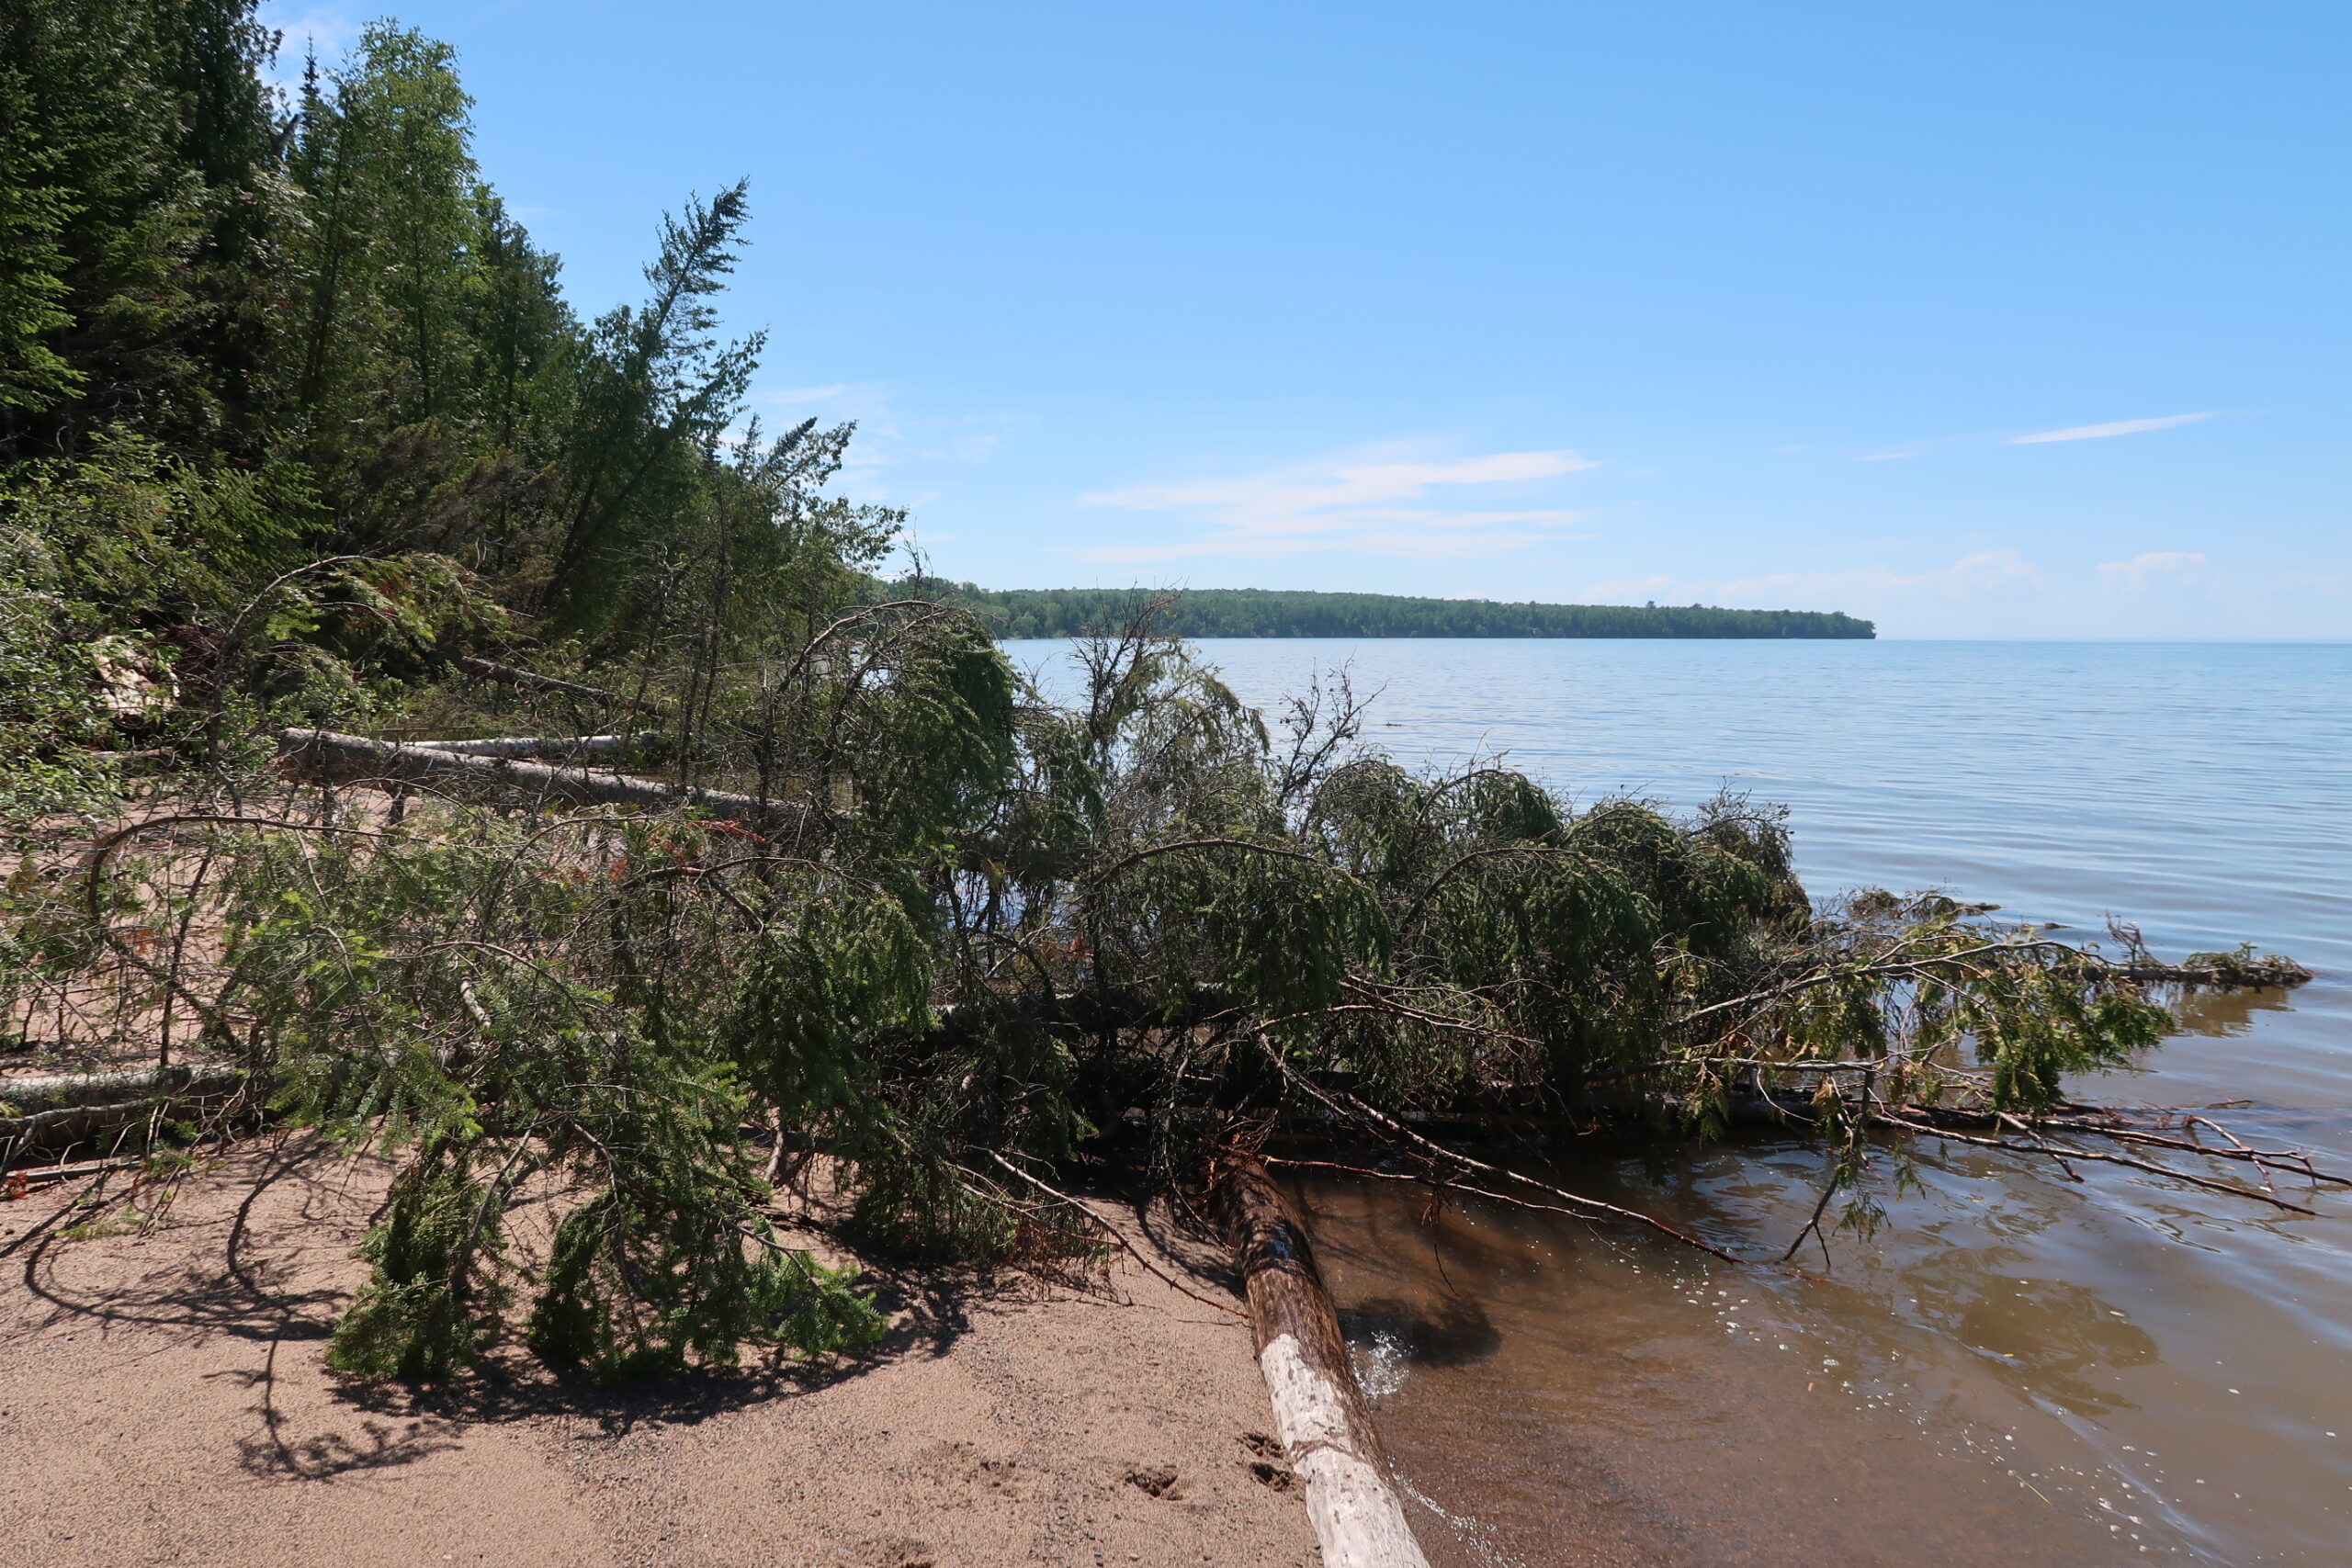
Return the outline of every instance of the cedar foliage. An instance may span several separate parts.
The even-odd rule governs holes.
[[[813,1355],[871,1344],[882,1321],[854,1283],[778,1231],[775,1196],[823,1160],[866,1245],[972,1265],[1083,1256],[1097,1239],[1040,1181],[1109,1139],[1140,1138],[1172,1187],[1306,1094],[1370,1114],[1604,1110],[1717,1127],[1737,1100],[1796,1083],[1833,1145],[1880,1102],[2035,1115],[2056,1105],[2065,1076],[2151,1044],[2168,1017],[2125,970],[1931,897],[1815,909],[1792,876],[1780,817],[1729,797],[1686,819],[1627,799],[1575,810],[1504,769],[1412,774],[1363,746],[1345,682],[1309,694],[1269,725],[1189,654],[1156,602],[1090,629],[1080,703],[1043,703],[953,596],[875,592],[899,516],[831,494],[850,428],[763,434],[741,406],[762,340],[723,338],[715,301],[746,246],[749,193],[729,186],[661,224],[645,300],[583,321],[476,166],[452,52],[390,22],[283,99],[261,85],[269,44],[243,0],[22,0],[0,26],[0,822],[19,852],[0,903],[0,983],[21,1050],[56,1063],[206,1057],[245,1075],[213,1132],[278,1119],[384,1152],[400,1170],[330,1356],[354,1374],[443,1378],[513,1337],[550,1365],[604,1378],[731,1362],[749,1346]],[[756,809],[639,811],[289,780],[270,737],[289,725],[412,737],[628,735],[628,772],[751,797]],[[564,682],[479,680],[482,654]],[[0,1113],[11,1157],[32,1123]]]

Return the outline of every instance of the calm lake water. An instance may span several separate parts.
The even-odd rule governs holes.
[[[1447,1211],[1342,1184],[1307,1187],[1317,1241],[1433,1559],[1456,1564],[2352,1563],[2352,1192],[2320,1195],[2312,1219],[2095,1166],[2075,1185],[2004,1155],[1928,1149],[1874,1235],[1839,1235],[1803,1276],[1734,1268],[1644,1239],[1504,1211]],[[2082,1097],[2200,1111],[2246,1140],[2302,1148],[2340,1170],[2352,1156],[2352,646],[2271,645],[1228,640],[1199,645],[1245,698],[1266,705],[1341,662],[1375,702],[1372,735],[1403,761],[1447,766],[1495,753],[1581,802],[1625,793],[1688,807],[1727,786],[1789,806],[1799,867],[1811,889],[1943,887],[2095,937],[2109,911],[2138,922],[2162,955],[2253,941],[2300,958],[2320,976],[2294,992],[2205,999],[2140,1069],[2079,1084]],[[1736,1249],[1777,1256],[1812,1208],[1822,1159],[1785,1140],[1757,1138],[1649,1155],[1592,1139],[1544,1151],[1569,1185],[1654,1211]],[[1006,645],[1058,687],[1058,644]]]

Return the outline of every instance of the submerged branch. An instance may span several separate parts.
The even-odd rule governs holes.
[[[1602,1213],[1643,1226],[1729,1262],[1747,1264],[1747,1260],[1647,1214],[1569,1191],[1512,1169],[1481,1161],[1433,1142],[1343,1090],[1329,1093],[1291,1066],[1279,1049],[1260,1032],[1255,1036],[1264,1054],[1290,1084],[1317,1100],[1344,1119],[1374,1130],[1384,1140],[1408,1145],[1418,1156],[1436,1168],[1459,1168],[1537,1190],[1566,1201],[1588,1218]]]
[[[2013,1139],[1976,1135],[1896,1115],[1882,1106],[1871,1112],[1872,1120],[1921,1135],[2016,1153],[2041,1156],[2063,1164],[2076,1159],[2120,1166],[2229,1195],[2267,1203],[2286,1211],[2311,1216],[2317,1211],[2268,1192],[2113,1153],[2052,1145],[2042,1139],[2030,1144]]]

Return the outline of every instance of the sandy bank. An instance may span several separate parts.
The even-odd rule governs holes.
[[[380,1187],[371,1169],[297,1149],[282,1156],[256,1147],[183,1190],[167,1220],[142,1235],[26,1239],[63,1194],[1,1202],[0,1411],[0,1563],[55,1568],[493,1563],[504,1568],[807,1563],[876,1568],[1000,1564],[1312,1564],[1314,1538],[1297,1497],[1259,1479],[1246,1438],[1271,1426],[1245,1325],[1183,1296],[1123,1258],[1112,1280],[1117,1302],[1040,1288],[965,1297],[904,1289],[894,1335],[873,1359],[810,1372],[686,1379],[614,1393],[549,1381],[520,1366],[513,1381],[423,1395],[344,1384],[322,1369],[325,1326],[364,1269],[349,1255]]]

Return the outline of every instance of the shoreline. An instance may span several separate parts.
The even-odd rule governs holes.
[[[441,1391],[351,1383],[323,1370],[324,1332],[365,1268],[349,1256],[381,1190],[381,1170],[298,1140],[247,1144],[187,1180],[164,1220],[142,1234],[23,1239],[67,1198],[62,1190],[0,1204],[0,1247],[11,1247],[0,1311],[0,1563],[66,1568],[481,1562],[505,1568],[805,1563],[859,1568],[948,1568],[1002,1563],[1315,1564],[1318,1556],[1297,1483],[1261,1456],[1272,1419],[1245,1322],[1210,1310],[1119,1256],[1102,1294],[1025,1282],[966,1294],[922,1275],[869,1277],[893,1312],[892,1333],[875,1355],[818,1368],[698,1374],[611,1389],[556,1380],[515,1357]],[[1232,1296],[1220,1258],[1117,1213],[1127,1240],[1204,1294]]]

